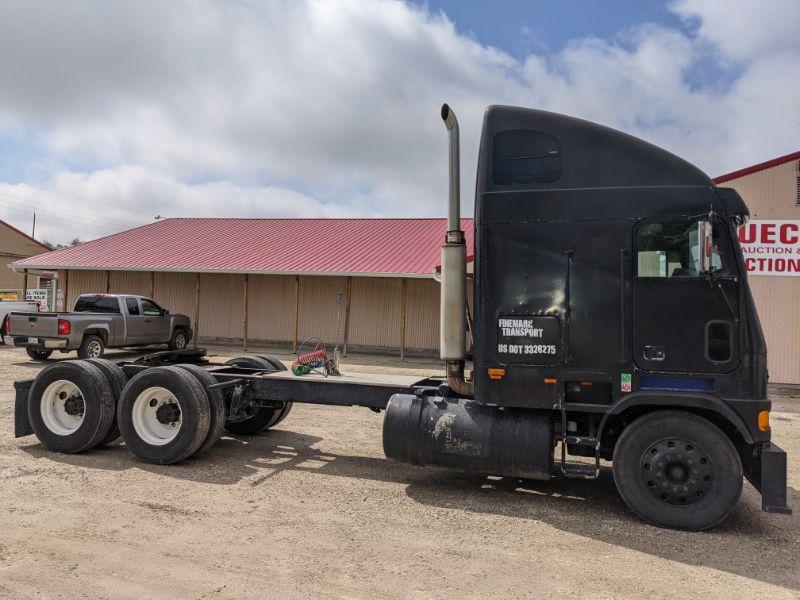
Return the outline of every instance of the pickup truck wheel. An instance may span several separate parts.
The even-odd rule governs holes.
[[[644,520],[658,526],[696,531],[712,528],[724,522],[734,510],[740,496],[742,485],[742,466],[738,453],[728,437],[715,425],[700,416],[688,412],[673,410],[663,410],[650,413],[636,420],[624,429],[616,445],[613,460],[614,479],[620,494],[631,510]]]
[[[112,389],[115,405],[113,424],[107,436],[98,445],[106,445],[112,443],[120,437],[120,433],[117,422],[116,415],[116,407],[122,392],[128,380],[122,369],[110,360],[99,358],[94,359],[89,359],[87,362],[94,365],[104,374]]]
[[[37,437],[48,450],[65,453],[76,453],[94,447],[108,435],[114,421],[114,400],[112,388],[104,375],[96,366],[83,361],[65,361],[49,366],[37,376],[30,389],[28,399],[28,414],[31,425]]]
[[[186,348],[188,344],[188,337],[186,332],[182,329],[177,329],[174,333],[168,345],[170,350],[182,350]]]
[[[231,422],[226,423],[225,428],[231,433],[239,435],[255,435],[264,430],[272,426],[280,417],[283,407],[261,407],[252,417],[243,421]],[[244,356],[234,358],[227,361],[226,365],[234,366],[253,369],[259,369],[268,373],[279,370],[271,361],[264,357],[256,356]]]
[[[198,365],[190,364],[178,364],[176,367],[187,371],[193,375],[203,387],[207,396],[210,408],[210,422],[208,435],[200,447],[197,452],[203,452],[215,444],[222,436],[225,430],[226,408],[223,394],[219,389],[210,387],[218,382],[210,373]]]
[[[210,408],[207,395],[203,387],[194,376],[185,370],[172,366],[150,368],[135,375],[125,386],[118,405],[117,419],[123,440],[132,452],[143,461],[155,464],[172,464],[182,461],[196,452],[207,438],[210,424]]]
[[[43,350],[39,350],[32,348],[26,348],[26,352],[31,359],[35,360],[39,360],[43,361],[48,359],[52,355],[52,351]]]
[[[105,347],[104,340],[100,337],[95,335],[89,335],[84,337],[80,347],[78,350],[78,356],[83,359],[100,358],[104,355]]]

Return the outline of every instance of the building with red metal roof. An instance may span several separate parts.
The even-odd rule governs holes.
[[[248,345],[284,345],[294,347],[307,336],[318,335],[328,342],[373,351],[432,354],[438,347],[439,287],[435,277],[446,228],[446,220],[433,218],[395,219],[280,219],[170,218],[64,249],[17,261],[12,268],[37,272],[44,270],[59,272],[61,307],[70,308],[81,293],[126,293],[148,295],[173,312],[189,314],[201,342],[227,342]],[[461,220],[471,254],[473,242],[472,219]]]

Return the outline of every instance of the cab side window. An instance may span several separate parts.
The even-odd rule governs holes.
[[[161,316],[161,308],[153,302],[146,299],[141,300],[143,314],[146,316]]]
[[[126,300],[126,304],[129,315],[136,316],[140,314],[138,302],[136,298],[127,297]]]
[[[701,256],[699,242],[699,221],[664,221],[642,223],[637,229],[636,239],[637,249],[636,253],[637,261],[636,273],[639,278],[656,278],[699,277]],[[713,226],[712,271],[723,271],[726,265],[724,246],[720,237],[722,231],[716,222]]]

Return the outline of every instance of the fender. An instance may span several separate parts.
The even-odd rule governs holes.
[[[701,393],[660,391],[653,392],[647,391],[638,391],[625,395],[612,404],[604,416],[598,428],[597,443],[599,447],[605,425],[609,416],[619,414],[632,407],[639,406],[675,407],[699,408],[713,411],[719,414],[732,424],[748,444],[754,444],[755,441],[751,433],[739,415],[723,401],[712,395]]]

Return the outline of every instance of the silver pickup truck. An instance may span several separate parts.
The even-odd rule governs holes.
[[[25,348],[31,359],[46,360],[55,349],[65,353],[76,349],[80,358],[100,358],[108,347],[128,347],[167,343],[171,349],[184,349],[193,336],[188,316],[177,314],[171,314],[149,298],[132,295],[106,294],[87,294],[79,296],[72,313],[45,312],[35,313],[11,312],[6,322],[3,339],[6,344]]]

